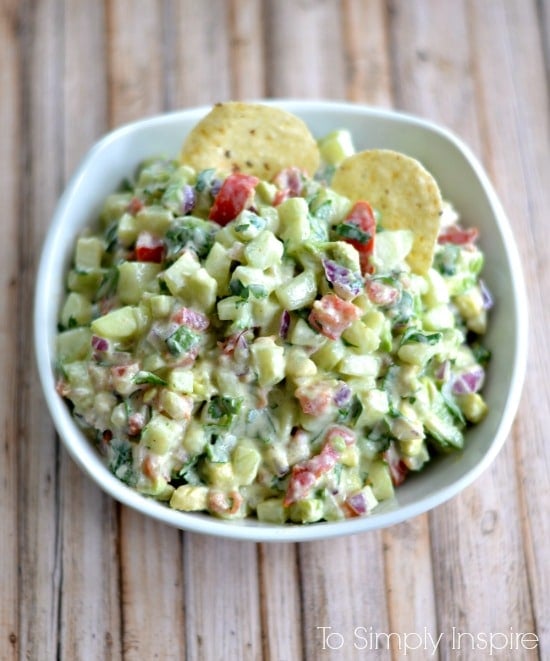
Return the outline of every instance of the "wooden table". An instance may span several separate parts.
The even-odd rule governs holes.
[[[550,158],[549,139],[550,2],[544,0],[10,0],[0,0],[0,199],[2,203],[0,355],[2,373],[0,475],[0,659],[115,659],[397,659],[489,659],[491,635],[496,659],[550,659],[550,532],[549,261]],[[282,545],[242,543],[188,534],[153,522],[113,502],[82,475],[57,440],[40,391],[34,364],[31,320],[34,279],[41,244],[60,192],[82,157],[99,136],[122,123],[155,113],[228,98],[290,97],[344,99],[406,110],[447,125],[468,143],[486,167],[511,219],[523,261],[531,306],[529,366],[521,407],[507,444],[490,469],[463,493],[430,513],[383,531],[323,542]],[[429,637],[441,640],[434,656]]]

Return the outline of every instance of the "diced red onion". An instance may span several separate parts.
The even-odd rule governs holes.
[[[291,320],[289,311],[284,310],[281,315],[279,326],[279,336],[283,339],[287,338],[290,325],[290,320]]]
[[[92,348],[96,351],[101,352],[105,352],[109,350],[110,346],[109,341],[104,338],[93,335],[91,341]]]
[[[214,197],[218,194],[220,190],[222,185],[222,181],[218,179],[214,179],[211,184],[210,188],[210,192],[213,197]]]
[[[341,384],[334,394],[333,398],[335,403],[339,407],[346,405],[350,401],[352,392],[349,386],[345,383],[341,383]]]
[[[196,198],[195,189],[188,184],[184,184],[183,191],[182,210],[184,215],[189,213],[195,206],[196,202]]]
[[[458,395],[474,393],[479,391],[483,384],[485,373],[482,367],[478,365],[476,365],[469,370],[460,374],[454,379],[452,387],[452,393]]]
[[[367,503],[366,498],[364,493],[360,492],[350,495],[346,500],[346,504],[358,515],[363,515],[367,513]]]
[[[326,279],[333,285],[338,295],[346,300],[350,300],[359,294],[362,288],[363,284],[359,274],[354,272],[338,263],[332,260],[324,259],[322,261]]]
[[[450,373],[450,361],[445,361],[440,363],[436,369],[434,375],[437,380],[445,382],[449,379]]]
[[[493,307],[494,301],[491,293],[484,281],[480,279],[480,286],[482,297],[483,305],[483,309],[487,310]]]

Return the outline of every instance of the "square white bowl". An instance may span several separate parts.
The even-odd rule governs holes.
[[[482,423],[467,431],[465,448],[462,452],[437,458],[399,487],[393,500],[384,502],[368,517],[301,525],[272,525],[249,519],[238,521],[221,520],[207,514],[180,512],[135,492],[111,474],[94,447],[76,425],[66,404],[55,390],[55,342],[60,306],[65,293],[65,278],[77,236],[86,227],[95,222],[106,196],[117,189],[144,159],[158,155],[176,157],[187,133],[210,108],[206,106],[157,116],[126,125],[108,134],[92,148],[72,178],[60,200],[44,243],[36,283],[34,317],[36,358],[45,398],[58,433],[73,459],[103,490],[122,503],[163,522],[186,530],[251,541],[307,541],[387,527],[432,509],[454,496],[470,484],[490,465],[505,442],[519,403],[525,373],[527,350],[527,302],[520,261],[508,220],[483,168],[469,149],[452,133],[432,123],[407,114],[348,103],[292,100],[273,100],[262,102],[281,107],[301,117],[318,138],[337,128],[348,128],[352,133],[356,149],[383,148],[398,150],[420,160],[438,181],[444,197],[453,203],[466,225],[479,227],[480,245],[485,254],[483,277],[497,302],[490,312],[489,329],[484,342],[493,353],[483,392],[490,411]]]

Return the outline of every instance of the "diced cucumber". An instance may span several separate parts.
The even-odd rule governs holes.
[[[141,441],[145,447],[157,454],[161,455],[165,454],[174,449],[181,443],[183,436],[183,430],[180,424],[161,413],[156,413],[142,431]]]
[[[373,493],[377,500],[381,501],[389,499],[394,496],[394,489],[388,464],[384,461],[380,460],[374,460],[370,465],[368,469],[368,480],[372,488]]]
[[[328,341],[326,337],[315,331],[302,319],[298,319],[292,328],[289,335],[289,339],[292,344],[303,346],[320,347]]]
[[[200,422],[193,418],[189,422],[186,428],[182,444],[185,451],[187,451],[191,456],[195,456],[199,454],[204,450],[207,440],[204,427]]]
[[[168,387],[172,390],[176,392],[189,394],[193,392],[193,372],[187,368],[179,367],[181,368],[173,368],[168,375]]]
[[[244,253],[246,259],[249,265],[263,270],[279,263],[282,257],[284,249],[283,243],[269,230],[263,230],[261,233],[245,246]]]
[[[91,325],[92,332],[99,336],[117,341],[118,340],[126,340],[132,338],[139,329],[138,319],[135,308],[131,306],[124,306],[94,320]]]
[[[290,519],[296,523],[311,523],[319,521],[323,518],[324,510],[323,500],[315,498],[313,499],[301,500],[290,505],[289,510]]]
[[[231,457],[235,476],[240,486],[251,485],[254,481],[261,463],[261,456],[257,449],[250,445],[239,444],[233,452]]]
[[[76,325],[84,325],[90,323],[92,316],[92,305],[88,297],[82,294],[75,292],[70,292],[68,295],[62,308],[60,317],[61,323],[64,328],[70,328]]]
[[[311,228],[309,220],[309,210],[307,202],[304,198],[298,197],[291,197],[281,203],[277,208],[280,223],[279,230],[280,236],[287,245],[287,249],[291,251],[296,248],[310,237],[311,232]]]
[[[73,269],[69,271],[67,279],[67,285],[69,290],[84,294],[91,297],[95,295],[97,290],[101,283],[104,276],[105,270],[103,269],[96,269],[88,271],[80,271]]]
[[[153,291],[158,288],[157,276],[160,272],[161,268],[159,264],[147,262],[130,262],[126,261],[118,266],[118,275],[117,292],[123,304],[136,304],[142,299],[143,295],[146,291]]]
[[[119,219],[123,215],[131,201],[133,196],[132,192],[124,192],[122,193],[113,193],[106,197],[101,213],[101,219],[104,226],[108,226],[112,222]]]
[[[232,463],[228,461],[226,462],[213,462],[207,459],[206,458],[202,471],[205,479],[210,486],[226,490],[232,489],[238,486],[238,480],[235,475]]]
[[[337,368],[340,373],[352,376],[377,376],[380,366],[380,360],[377,356],[371,355],[366,355],[347,353],[339,363]]]
[[[191,251],[185,251],[170,267],[163,272],[162,277],[172,295],[177,295],[185,286],[190,276],[197,272],[201,268],[197,258]]]
[[[120,219],[117,228],[117,237],[121,244],[127,247],[131,246],[136,240],[139,233],[135,217],[129,213],[124,213]]]
[[[164,318],[170,315],[174,308],[175,298],[169,295],[160,294],[152,296],[149,300],[149,304],[152,316],[155,318]]]
[[[274,339],[270,337],[259,337],[253,343],[250,348],[254,367],[261,387],[270,387],[281,381],[285,376],[285,365],[284,348],[276,344]]]
[[[270,498],[258,503],[256,510],[257,517],[260,521],[269,523],[280,524],[285,523],[288,517],[288,511],[283,504],[283,498]]]
[[[142,231],[147,231],[159,236],[163,236],[170,227],[173,219],[173,215],[171,211],[159,205],[153,205],[145,207],[138,212],[135,217],[135,222],[138,233]]]
[[[346,158],[354,154],[355,150],[351,134],[349,130],[345,129],[338,129],[331,132],[318,141],[318,144],[322,160],[327,164],[337,166]]]
[[[360,320],[355,320],[342,334],[343,339],[361,352],[364,353],[371,353],[377,350],[380,344],[380,339],[378,335],[375,331]]]
[[[389,402],[387,393],[383,390],[378,388],[374,388],[358,393],[358,397],[363,407],[360,415],[357,421],[357,426],[360,427],[364,426],[371,427],[382,420],[389,410]]]
[[[374,265],[386,272],[390,272],[401,266],[410,252],[413,244],[413,233],[409,230],[402,230],[384,231],[377,234],[375,243],[374,254]]]
[[[211,277],[215,279],[218,285],[218,293],[225,296],[229,290],[230,268],[232,259],[227,248],[216,241],[213,245],[204,263],[204,267]]]
[[[77,240],[75,254],[75,268],[80,271],[86,271],[100,268],[102,259],[104,252],[104,245],[102,240],[97,237],[81,237]]]
[[[289,282],[277,289],[276,294],[282,307],[287,310],[295,310],[312,304],[317,294],[317,285],[314,275],[309,271],[304,271],[295,277]]]
[[[345,348],[342,342],[338,340],[327,340],[311,357],[314,363],[321,369],[328,371],[333,370],[343,357],[345,353]]]
[[[79,327],[64,331],[58,334],[56,341],[56,354],[61,363],[71,362],[76,360],[80,360],[87,357],[90,353],[92,332],[86,327]]]
[[[209,491],[208,487],[204,486],[195,486],[187,484],[179,487],[175,490],[170,499],[170,507],[182,511],[199,511],[206,510]]]

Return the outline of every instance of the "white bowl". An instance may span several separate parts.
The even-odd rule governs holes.
[[[482,423],[468,431],[464,452],[439,458],[398,488],[396,499],[381,504],[369,517],[306,525],[271,525],[254,520],[234,521],[219,520],[209,515],[175,511],[132,490],[111,474],[92,445],[77,427],[65,403],[55,390],[54,348],[60,304],[65,293],[65,277],[76,237],[83,228],[94,221],[106,196],[115,190],[143,159],[153,155],[176,156],[186,134],[210,108],[202,107],[154,117],[123,126],[107,135],[93,147],[74,175],[60,200],[44,245],[37,278],[35,306],[35,348],[40,377],[48,407],[62,441],[76,462],[100,487],[120,502],[154,518],[182,529],[232,538],[259,541],[307,541],[387,527],[431,509],[454,496],[470,484],[488,467],[504,444],[517,409],[526,366],[527,326],[526,297],[520,262],[508,220],[482,167],[468,148],[447,130],[413,116],[354,104],[310,101],[283,100],[266,102],[286,109],[303,118],[317,137],[344,126],[352,131],[356,149],[383,147],[401,151],[419,159],[435,176],[445,198],[453,202],[466,224],[480,228],[480,244],[487,258],[483,276],[497,302],[490,314],[490,326],[485,342],[493,352],[484,392],[490,411]]]

